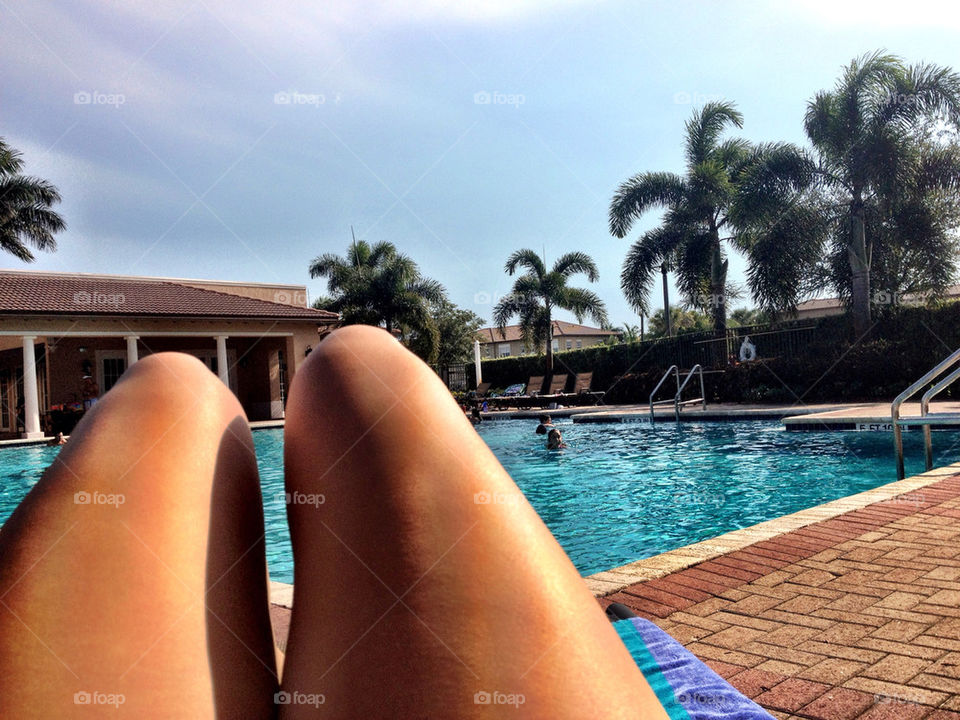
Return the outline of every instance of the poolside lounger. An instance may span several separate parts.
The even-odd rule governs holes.
[[[591,388],[593,376],[593,371],[576,374],[575,379],[574,387],[571,393],[567,393],[574,402],[578,405],[590,405],[597,404],[605,393],[601,391],[592,391]]]
[[[507,404],[511,402],[514,398],[523,394],[526,386],[522,383],[519,383],[508,386],[501,395],[492,396],[488,397],[488,404],[496,409],[501,409]]]
[[[536,397],[539,396],[543,388],[545,376],[531,376],[526,386],[526,394],[518,395],[503,401],[501,408],[505,404],[513,404],[519,409],[532,407]]]
[[[477,398],[486,398],[490,390],[492,383],[488,382],[482,382],[477,385],[473,395]]]
[[[656,694],[671,720],[773,720],[773,716],[738,691],[663,630],[650,621],[637,617],[629,617],[615,621],[614,626],[634,660]]]
[[[549,386],[548,392],[537,397],[536,401],[536,405],[540,407],[545,407],[551,403],[559,403],[570,395],[563,392],[569,376],[566,372],[562,374],[554,374],[551,379]]]

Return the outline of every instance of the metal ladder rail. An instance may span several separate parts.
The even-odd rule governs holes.
[[[686,404],[692,404],[698,402],[702,402],[702,408],[706,410],[706,399],[703,369],[700,364],[696,364],[689,371],[678,389],[674,399],[676,421],[679,422],[680,416],[681,405]],[[680,399],[684,388],[696,372],[699,372],[701,395],[699,398],[689,400],[681,403]]]
[[[679,392],[680,385],[679,372],[677,365],[671,365],[664,374],[650,395],[649,400],[650,421],[654,422],[654,404],[664,404],[671,401],[669,400],[654,402],[654,398],[657,392],[670,375],[672,372],[676,378],[676,383]]]
[[[960,349],[952,353],[896,397],[891,406],[891,414],[897,463],[897,471],[898,479],[904,479],[905,475],[902,434],[902,428],[900,422],[900,408],[905,401],[914,395],[926,385],[934,380],[950,367],[960,361]]]
[[[926,417],[929,412],[929,405],[932,398],[941,392],[947,387],[960,378],[960,366],[925,392],[921,400],[921,417]],[[929,471],[933,469],[932,444],[931,424],[922,425],[924,436],[925,454],[926,470]]]

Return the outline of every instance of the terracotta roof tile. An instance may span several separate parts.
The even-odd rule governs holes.
[[[336,321],[336,314],[325,311],[256,299],[182,284],[170,280],[57,274],[13,272],[0,270],[0,315],[25,314],[196,317],[270,318],[275,319],[311,319],[323,323]]]

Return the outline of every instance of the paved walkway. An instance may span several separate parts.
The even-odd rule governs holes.
[[[600,600],[621,602],[660,625],[735,686],[780,718],[806,718],[818,720],[960,719],[960,476],[952,476],[906,494],[789,532],[656,579],[636,583]]]

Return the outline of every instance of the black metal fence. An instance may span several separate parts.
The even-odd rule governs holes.
[[[474,372],[472,365],[461,363],[442,367],[434,368],[443,381],[451,391],[467,391],[471,388]]]
[[[681,368],[689,368],[699,364],[706,368],[718,369],[739,361],[743,343],[748,338],[755,348],[756,358],[770,359],[777,358],[792,358],[804,355],[812,344],[825,340],[823,329],[812,323],[780,328],[768,326],[745,326],[727,329],[720,337],[715,331],[688,333],[673,337],[642,341],[636,344],[644,366],[665,368],[675,364]]]

